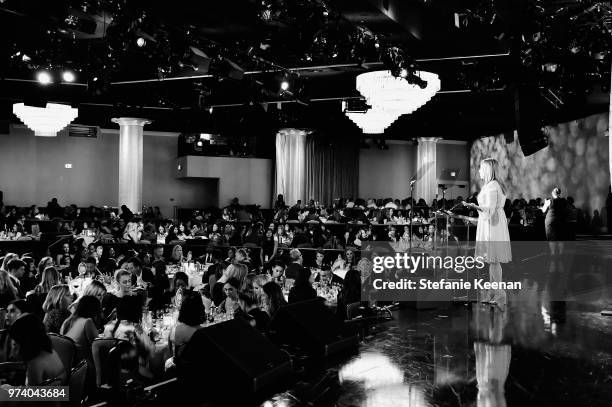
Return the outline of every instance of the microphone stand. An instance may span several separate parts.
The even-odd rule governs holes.
[[[409,218],[410,216],[409,227],[410,232],[409,241],[409,247],[410,251],[412,251],[412,247],[413,227],[413,212],[414,204],[413,193],[414,185],[416,181],[412,180],[411,182],[410,180],[410,205]]]

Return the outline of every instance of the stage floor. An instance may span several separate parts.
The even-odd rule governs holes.
[[[504,279],[513,272],[524,281],[524,289],[517,293],[509,293],[505,309],[474,303],[440,303],[420,304],[418,311],[413,304],[405,304],[394,313],[394,319],[377,327],[377,332],[365,338],[357,353],[306,376],[289,390],[275,395],[261,405],[266,407],[313,406],[423,407],[428,406],[502,406],[607,407],[612,406],[612,316],[602,316],[600,311],[612,302],[608,281],[612,281],[612,241],[581,241],[577,250],[562,267],[551,265],[540,257],[526,261],[532,262],[527,269],[518,265],[506,267]],[[542,261],[541,272],[534,275],[532,271],[538,261]]]

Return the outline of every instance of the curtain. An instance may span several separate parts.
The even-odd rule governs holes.
[[[348,198],[357,198],[358,189],[359,155],[359,140],[352,139],[344,140],[335,139],[331,141],[323,134],[312,134],[307,137],[306,146],[306,187],[305,192],[307,200],[312,199],[326,205],[332,203],[334,199],[341,197]]]
[[[297,200],[305,201],[305,162],[306,132],[298,129],[281,129],[276,136],[276,158],[275,181],[275,191],[274,200],[278,194],[283,194],[285,202],[291,206],[295,204]]]

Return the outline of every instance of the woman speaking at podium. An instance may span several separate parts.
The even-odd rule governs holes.
[[[501,263],[511,262],[511,251],[508,224],[505,213],[503,209],[506,198],[505,189],[502,182],[498,178],[498,162],[492,158],[486,158],[480,162],[479,175],[483,182],[483,186],[477,198],[478,204],[463,202],[465,206],[476,209],[479,213],[476,236],[476,243],[475,256],[482,256],[485,262],[489,263],[489,274],[490,282],[502,282],[502,272]],[[487,293],[483,298],[483,302],[502,306],[505,301],[505,290],[495,289]]]

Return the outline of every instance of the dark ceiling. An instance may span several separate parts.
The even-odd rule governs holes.
[[[244,128],[264,132],[279,126],[316,127],[326,123],[348,131],[357,129],[342,115],[340,100],[359,96],[355,89],[355,75],[369,70],[386,69],[385,49],[396,47],[418,68],[439,74],[443,90],[416,113],[402,117],[384,133],[387,138],[408,139],[425,134],[464,140],[515,128],[515,88],[522,86],[537,87],[543,96],[534,106],[539,106],[543,123],[570,119],[608,109],[609,41],[603,59],[591,57],[598,40],[592,40],[567,62],[567,50],[551,55],[540,50],[573,44],[569,29],[552,31],[556,39],[538,39],[531,43],[524,38],[544,31],[540,20],[551,21],[550,13],[568,12],[568,25],[584,12],[584,1],[492,0],[249,0],[151,2],[139,0],[41,1],[6,0],[0,4],[0,24],[4,43],[0,87],[1,119],[11,118],[10,107],[14,101],[56,101],[80,105],[79,123],[111,127],[110,118],[120,114],[144,116],[155,120],[149,129],[190,131],[195,126],[216,126],[220,132],[229,123],[254,118],[255,125]],[[76,83],[41,86],[35,80],[36,71],[43,68],[52,70],[73,69],[77,74]],[[210,71],[193,70],[189,46],[201,49],[210,59]],[[563,76],[543,76],[539,62],[559,62]],[[281,76],[291,79],[291,93],[279,94],[278,85]],[[244,71],[243,79],[233,78],[232,62]],[[138,36],[146,40],[145,47],[136,46]],[[577,80],[581,73],[590,80]],[[209,106],[215,106],[211,116]]]

